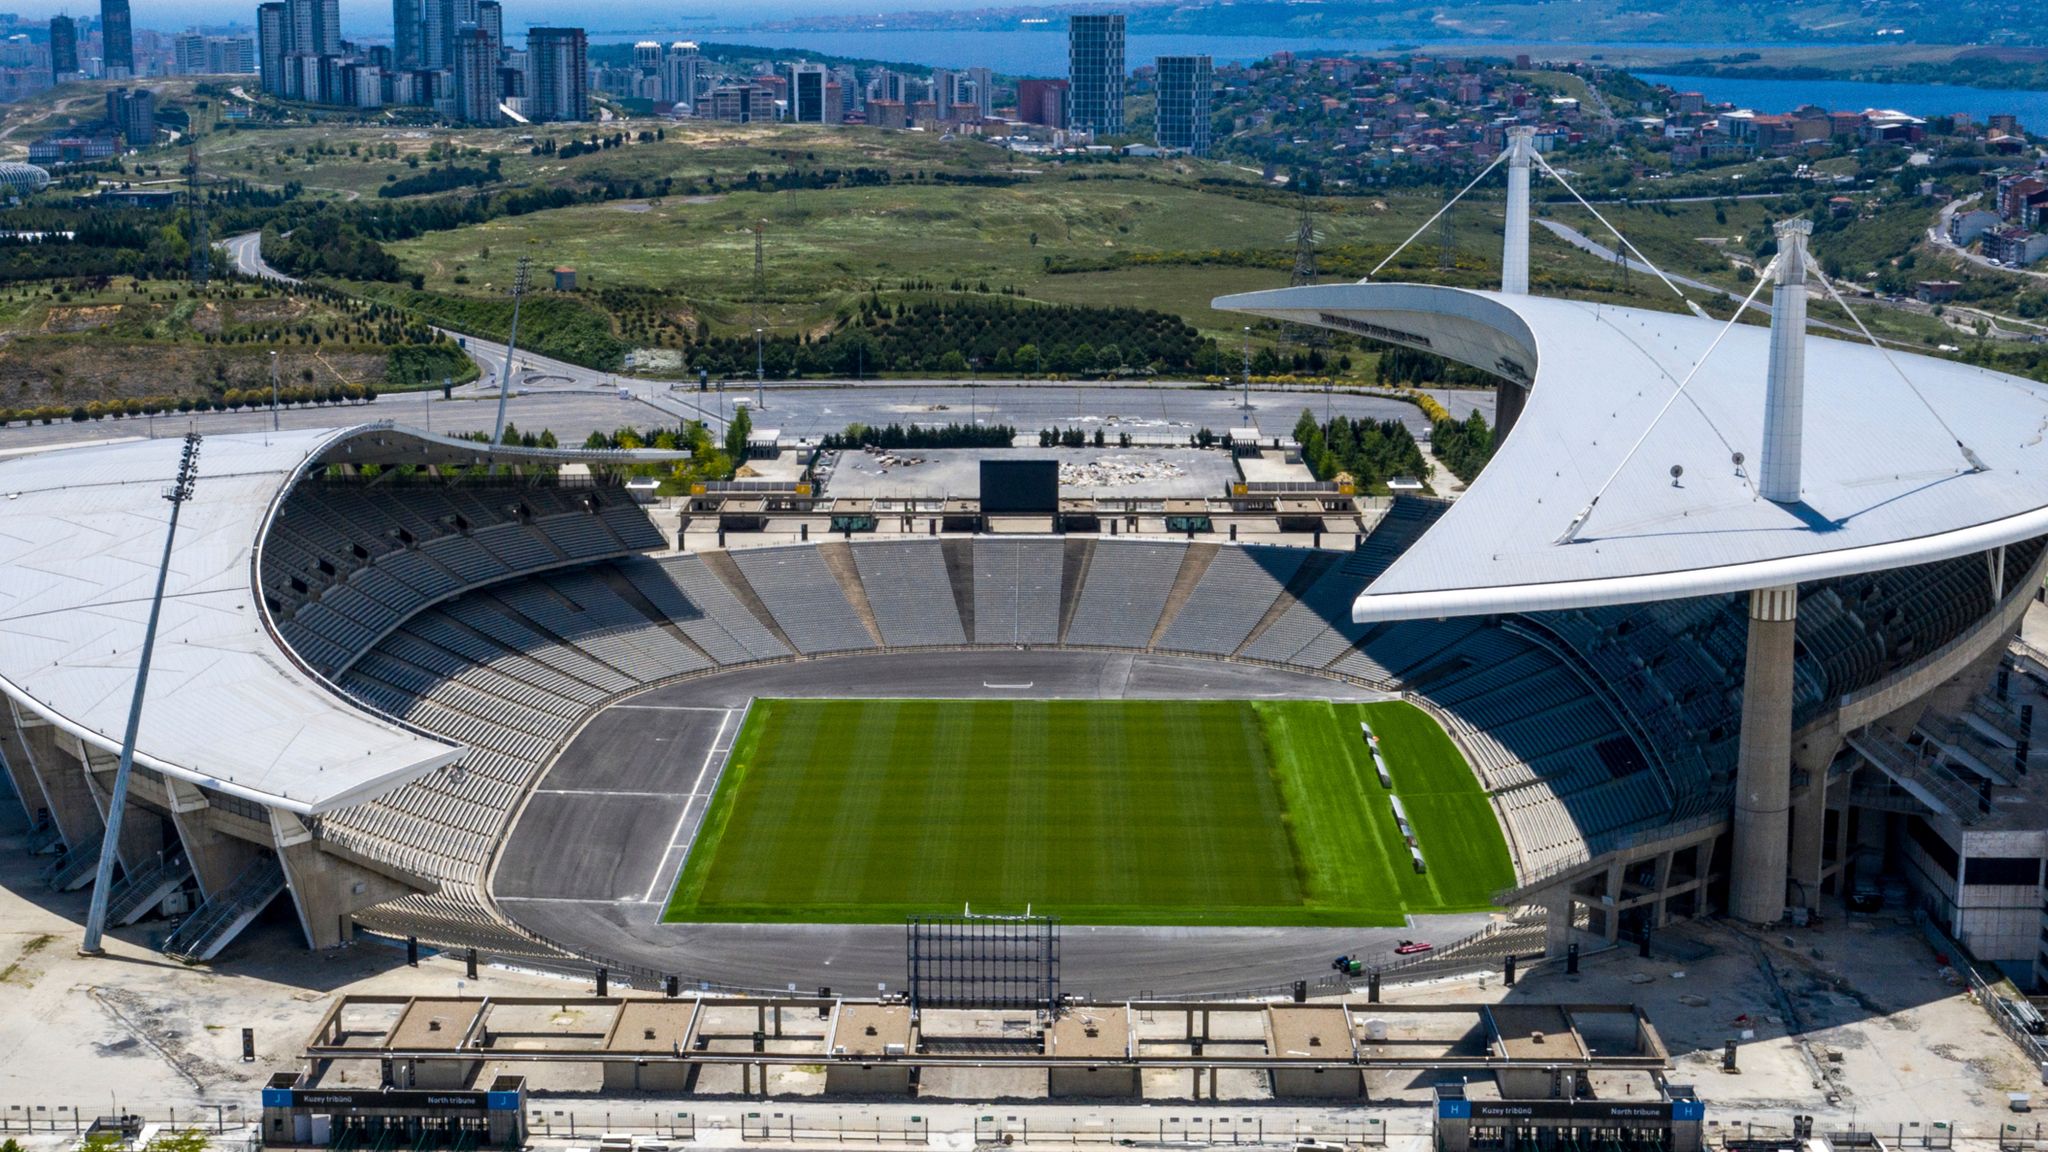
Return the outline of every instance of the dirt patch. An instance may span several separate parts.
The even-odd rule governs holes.
[[[47,933],[30,937],[25,941],[12,962],[5,968],[0,970],[0,983],[32,984],[38,968],[34,958],[55,940],[55,936]]]
[[[207,395],[221,389],[269,388],[270,357],[267,348],[190,345],[67,337],[26,337],[10,343],[6,357],[0,357],[0,408],[70,407],[100,401]],[[282,349],[278,358],[280,382],[288,386],[335,383],[337,375],[344,381],[382,386],[386,378],[387,354],[376,347],[356,350],[331,346],[318,349],[295,347]]]
[[[50,333],[70,333],[90,331],[105,327],[120,319],[124,306],[116,304],[105,305],[53,306],[47,312],[43,330]]]

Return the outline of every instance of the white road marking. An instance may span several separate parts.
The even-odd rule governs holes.
[[[1029,690],[1035,686],[1035,681],[1029,682],[1000,684],[984,681],[981,686],[986,689],[1001,690]]]
[[[680,706],[658,705],[618,704],[612,706],[613,710],[691,711],[722,713],[729,716],[732,709],[707,706]]]
[[[641,903],[653,903],[663,875],[667,870],[669,859],[674,853],[696,799],[703,795],[702,785],[713,761],[721,750],[720,745],[724,739],[733,710],[725,709],[719,727],[700,767],[699,773],[681,813]]]

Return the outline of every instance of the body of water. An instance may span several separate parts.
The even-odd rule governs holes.
[[[689,39],[781,49],[804,49],[835,56],[958,69],[983,65],[1005,75],[1057,77],[1068,73],[1066,31],[950,31],[779,32],[752,30],[694,32],[654,39]],[[1384,51],[1395,42],[1390,40],[1132,34],[1127,38],[1126,61],[1132,67],[1148,64],[1159,55],[1211,55],[1218,63],[1254,61],[1281,50],[1320,54]],[[631,42],[640,36],[593,36],[598,43]]]
[[[1994,113],[2016,113],[2022,125],[2036,132],[2048,130],[2048,91],[1989,89],[1962,86],[1802,80],[1731,79],[1638,72],[1640,79],[1702,93],[1709,102],[1725,101],[1760,112],[1781,114],[1808,102],[1832,110],[1860,111],[1872,108],[1896,110],[1924,118],[1965,112],[1980,123]]]

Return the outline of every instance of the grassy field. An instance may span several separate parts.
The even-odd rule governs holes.
[[[664,916],[668,921],[881,922],[971,905],[987,912],[1033,910],[1083,924],[1250,925],[1397,925],[1405,914],[1479,910],[1514,877],[1503,838],[1475,778],[1440,727],[1411,705],[1281,701],[963,701],[757,699],[737,741]],[[1431,870],[1416,876],[1357,725],[1372,722]]]

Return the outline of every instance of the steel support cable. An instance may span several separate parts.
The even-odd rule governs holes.
[[[1417,238],[1425,232],[1460,199],[1475,187],[1510,154],[1505,149],[1469,183],[1441,207],[1422,225],[1368,273],[1361,282],[1368,282]]]
[[[1589,520],[1604,494],[1646,441],[1665,415],[1751,305],[1774,273],[1780,257],[1775,254],[1758,279],[1756,285],[1731,317],[1725,322],[1713,341],[1693,365],[1627,452],[1596,491],[1591,499],[1554,543],[1571,544]]]
[[[1692,311],[1703,318],[1710,318],[1698,304],[1685,295],[1681,289],[1611,223],[1603,216],[1561,175],[1538,153],[1533,154],[1536,161],[1543,171],[1554,179],[1568,191],[1579,205],[1584,208],[1616,237],[1619,242],[1665,284]]]
[[[1988,466],[1977,455],[1953,430],[1910,378],[1891,352],[1872,334],[1838,291],[1833,282],[1808,253],[1806,260],[1807,267],[1822,283],[1831,299],[1849,316],[1860,333],[1877,349],[1901,380],[1915,396],[1957,448],[1968,466],[1965,471],[1974,473],[1988,470]]]

